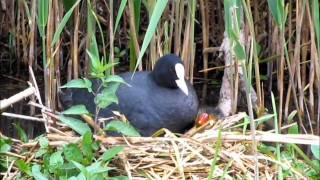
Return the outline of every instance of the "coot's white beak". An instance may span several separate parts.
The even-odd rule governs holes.
[[[179,88],[187,95],[188,95],[188,90],[187,85],[185,79],[185,70],[183,65],[179,63],[178,62],[175,66],[175,71],[178,78],[179,79],[175,80],[176,83]]]

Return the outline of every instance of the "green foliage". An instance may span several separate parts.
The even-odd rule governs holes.
[[[66,110],[60,113],[67,115],[78,115],[85,114],[89,114],[89,112],[84,105],[75,105]]]
[[[218,132],[218,137],[215,149],[214,158],[212,159],[211,166],[208,177],[209,180],[213,179],[213,177],[217,163],[220,158],[219,155],[221,151],[222,145],[222,133],[220,128]]]
[[[147,31],[145,35],[139,56],[136,64],[135,69],[136,70],[139,64],[140,63],[141,63],[142,58],[147,48],[150,43],[153,36],[157,28],[157,25],[165,8],[167,4],[168,0],[160,0],[162,1],[157,1],[151,16],[149,25],[148,26]]]
[[[76,0],[78,1],[73,4],[73,5],[67,12],[64,16],[59,25],[58,26],[58,27],[55,33],[54,34],[53,41],[52,39],[51,47],[52,47],[59,41],[60,37],[61,34],[66,24],[71,16],[73,12],[73,11],[77,5],[78,5],[81,0]]]
[[[117,146],[119,147],[115,147],[111,148],[104,152],[104,153],[101,158],[101,159],[105,161],[109,161],[113,159],[116,155],[124,150],[125,149],[121,146]]]
[[[9,152],[11,149],[12,141],[9,139],[4,139],[0,137],[0,153]]]
[[[77,119],[71,117],[63,116],[65,115],[60,115],[59,118],[59,120],[75,131],[81,135],[85,134],[88,131],[92,132],[91,131],[90,127],[85,123]]]
[[[38,20],[37,22],[40,35],[43,38],[45,38],[45,28],[47,24],[48,18],[49,1],[47,0],[39,0],[38,9]]]
[[[124,11],[125,7],[127,3],[127,0],[121,0],[121,1],[118,12],[116,19],[114,31],[114,35],[115,33],[116,32],[121,18]]]
[[[77,79],[69,81],[68,83],[60,87],[61,88],[85,88],[89,91],[87,92],[92,92],[92,82],[89,80],[85,78],[81,79]]]
[[[18,134],[21,141],[26,142],[28,142],[28,138],[26,133],[22,128],[19,123],[17,124],[13,123],[14,126],[17,131]]]
[[[320,146],[318,145],[319,146],[315,145],[312,145],[311,147],[311,151],[316,159],[320,160]]]
[[[118,86],[112,86],[108,88],[104,88],[100,93],[98,93],[94,100],[98,107],[101,108],[105,108],[114,103],[118,104],[118,99],[115,93],[114,89],[118,88],[116,87]]]
[[[40,148],[38,152],[40,151],[44,152],[36,156],[42,163],[38,164],[34,162],[32,164],[20,159],[16,160],[15,163],[21,172],[24,178],[33,178],[38,180],[51,179],[104,179],[107,177],[113,179],[126,179],[128,178],[123,176],[115,177],[109,177],[108,172],[113,169],[108,166],[109,162],[122,152],[124,148],[119,146],[108,149],[100,156],[97,152],[100,152],[99,146],[99,142],[94,142],[93,137],[91,132],[87,132],[82,136],[82,140],[78,144],[71,143],[59,148],[49,147],[48,139],[42,136],[38,138]],[[94,154],[101,158],[94,159]]]
[[[280,28],[283,29],[284,27],[284,22],[285,24],[284,17],[284,12],[285,14],[284,7],[284,1],[274,0],[268,0],[268,5],[271,12],[275,20],[275,21]]]
[[[133,127],[129,124],[121,121],[115,120],[108,123],[104,129],[104,130],[109,131],[122,133],[123,135],[130,136],[136,136],[136,137],[140,136],[140,135],[134,127]]]
[[[118,104],[118,99],[116,93],[117,89],[119,88],[120,84],[125,84],[129,86],[120,76],[114,75],[109,75],[108,71],[116,64],[114,63],[110,63],[108,64],[104,61],[100,59],[98,47],[94,34],[91,39],[90,50],[87,50],[87,53],[90,58],[91,62],[91,76],[101,82],[100,86],[93,90],[92,82],[86,78],[73,80],[62,86],[61,88],[84,88],[94,95],[94,101],[98,108],[95,115],[97,115],[100,109],[106,108],[110,105],[114,103]],[[74,130],[80,134],[84,136],[87,131],[91,132],[90,128],[84,123],[74,118],[63,116],[65,115],[69,115],[90,114],[84,105],[76,105],[63,112],[64,115],[59,116],[60,121],[61,121]],[[125,135],[139,136],[139,133],[131,126],[127,124],[122,124],[121,122],[113,123],[106,128],[106,130],[119,132]]]

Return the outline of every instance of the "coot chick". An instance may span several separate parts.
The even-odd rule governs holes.
[[[149,136],[161,128],[166,128],[177,133],[182,133],[193,125],[198,112],[198,98],[193,87],[189,82],[185,80],[185,70],[182,61],[178,56],[171,54],[162,57],[157,61],[152,72],[148,71],[136,72],[133,77],[131,72],[119,74],[130,86],[122,84],[117,91],[119,105],[113,104],[107,108],[100,110],[99,117],[109,117],[113,114],[110,111],[117,110],[124,114],[133,126],[139,131],[142,136]],[[85,105],[90,112],[94,114],[95,112],[94,96],[85,89],[68,89],[60,94],[60,99],[63,106],[67,108],[73,105],[81,104]],[[95,91],[99,84],[99,81],[93,81],[93,90]]]

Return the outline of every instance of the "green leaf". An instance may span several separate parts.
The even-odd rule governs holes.
[[[81,0],[77,0],[77,1],[69,10],[65,15],[58,26],[58,27],[55,33],[52,41],[51,46],[52,47],[57,43],[60,38],[61,33],[63,29],[68,21],[73,12],[73,11],[77,5],[78,5]]]
[[[48,148],[38,148],[40,149],[36,152],[35,157],[37,158],[42,156],[47,153],[48,153]]]
[[[0,138],[0,153],[2,153],[10,151],[12,142],[10,139],[4,139]]]
[[[118,86],[110,86],[110,88],[105,88],[99,93],[97,95],[94,100],[96,105],[100,108],[105,108],[114,103],[118,104],[118,99],[116,95],[116,89],[118,88],[119,84],[116,85]]]
[[[109,131],[117,132],[127,136],[133,136],[140,137],[140,135],[138,131],[132,126],[129,124],[118,120],[114,120],[107,124],[104,130]]]
[[[92,160],[93,156],[93,150],[92,146],[93,142],[93,137],[91,132],[89,131],[85,133],[82,138],[82,151],[86,158],[90,161]]]
[[[168,0],[159,0],[157,1],[150,19],[150,22],[148,26],[140,52],[135,68],[135,71],[141,62],[143,56],[146,50],[152,39],[153,35],[154,35],[157,28],[157,25],[160,19],[162,14],[166,7]]]
[[[126,176],[117,176],[113,177],[109,177],[109,180],[128,180],[130,179]]]
[[[311,151],[313,155],[314,155],[316,159],[320,160],[320,146],[318,145],[311,145]]]
[[[104,79],[103,80],[104,83],[115,82],[117,82],[127,84],[125,80],[124,82],[124,79],[121,77],[117,75],[110,75]]]
[[[49,161],[50,170],[51,169],[57,169],[61,166],[63,165],[64,161],[62,155],[62,151],[57,151],[52,154],[51,155]]]
[[[93,73],[102,73],[98,70],[101,69],[102,69],[102,65],[100,61],[99,56],[98,54],[97,55],[92,53],[88,50],[87,49],[87,53],[91,61],[91,64]],[[99,52],[95,52],[97,53],[98,53]]]
[[[86,114],[90,114],[89,112],[84,105],[75,105],[66,110],[60,113],[67,115],[65,114],[70,115],[77,115]]]
[[[39,32],[41,37],[44,38],[45,36],[45,28],[47,24],[48,17],[49,1],[47,0],[39,0],[38,3],[38,21],[37,21]]]
[[[237,59],[241,60],[245,60],[246,59],[246,55],[244,47],[237,39],[235,42],[234,51],[236,55]]]
[[[70,81],[64,85],[59,88],[84,88],[88,89],[88,92],[92,92],[92,82],[89,80],[85,78],[83,79],[75,79]]]
[[[83,156],[81,152],[79,147],[75,144],[69,144],[63,148],[63,152],[64,154],[66,159],[71,162],[71,161],[75,161],[80,162],[83,160]]]
[[[118,147],[113,147],[109,149],[104,152],[101,158],[103,159],[101,160],[108,161],[112,159],[119,153],[124,150],[124,147],[120,146],[116,146]]]
[[[118,26],[123,13],[126,5],[127,4],[127,0],[121,0],[121,1],[118,12],[116,19],[116,21],[114,31],[114,35],[117,30],[117,28]]]
[[[59,118],[59,120],[75,131],[81,135],[85,134],[88,131],[92,132],[91,131],[90,127],[85,123],[77,119],[60,115]]]
[[[91,164],[90,166],[86,167],[87,170],[90,174],[95,175],[107,172],[110,169],[106,167],[102,167],[101,164],[102,162],[101,161],[97,161],[97,162]]]
[[[41,148],[45,148],[49,146],[49,139],[48,141],[47,137],[41,136],[39,139],[39,144]]]
[[[47,178],[41,173],[41,169],[40,165],[36,164],[32,166],[32,175],[35,179],[36,180],[46,180],[49,178]]]
[[[87,176],[89,172],[86,170],[85,166],[84,166],[81,164],[75,161],[71,161],[81,172],[82,174],[83,172],[84,176]]]
[[[22,128],[20,125],[20,124],[13,123],[14,126],[17,131],[18,134],[21,141],[24,142],[28,142],[28,138],[26,133]]]
[[[295,124],[288,129],[288,134],[299,134],[299,128],[297,124]]]
[[[31,169],[29,165],[27,163],[20,159],[19,158],[16,162],[17,167],[23,172],[30,176],[32,176]]]
[[[283,23],[284,17],[284,3],[283,1],[275,0],[268,0],[268,5],[271,12],[274,18],[276,23],[280,28],[281,29],[283,28],[284,22]]]

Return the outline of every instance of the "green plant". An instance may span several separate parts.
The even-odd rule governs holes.
[[[43,163],[28,163],[20,159],[16,161],[17,167],[21,170],[22,174],[19,175],[22,177],[32,177],[36,179],[104,179],[105,177],[109,177],[108,172],[113,169],[108,166],[109,162],[117,156],[124,148],[120,146],[114,147],[107,150],[100,156],[98,152],[100,151],[99,146],[100,143],[93,140],[93,136],[91,132],[86,132],[79,143],[71,143],[61,147],[55,148],[50,146],[47,138],[42,136],[38,138],[38,140],[40,147],[36,153],[36,158],[42,160]],[[120,176],[124,179],[127,179],[127,177]],[[100,158],[95,158],[96,155]]]
[[[116,64],[114,63],[107,63],[100,59],[97,42],[96,41],[95,36],[92,36],[92,41],[90,46],[91,51],[87,50],[87,53],[90,58],[91,62],[91,77],[101,83],[97,89],[93,89],[93,84],[90,80],[85,78],[72,80],[60,88],[83,88],[89,90],[87,91],[95,96],[94,101],[96,105],[95,120],[96,122],[100,110],[107,107],[113,103],[118,103],[118,99],[116,95],[116,91],[121,83],[129,85],[119,76],[115,75],[111,75],[109,70]],[[83,105],[76,105],[63,112],[59,117],[60,121],[64,122],[66,124],[71,128],[77,132],[82,135],[90,130],[89,126],[85,123],[81,121],[74,118],[65,116],[66,115],[73,115],[90,114],[86,107]],[[128,124],[120,121],[111,127],[113,128],[107,128],[104,130],[117,131],[122,133],[125,135],[130,135],[139,136],[139,133],[132,127]],[[128,127],[123,131],[121,127]]]

